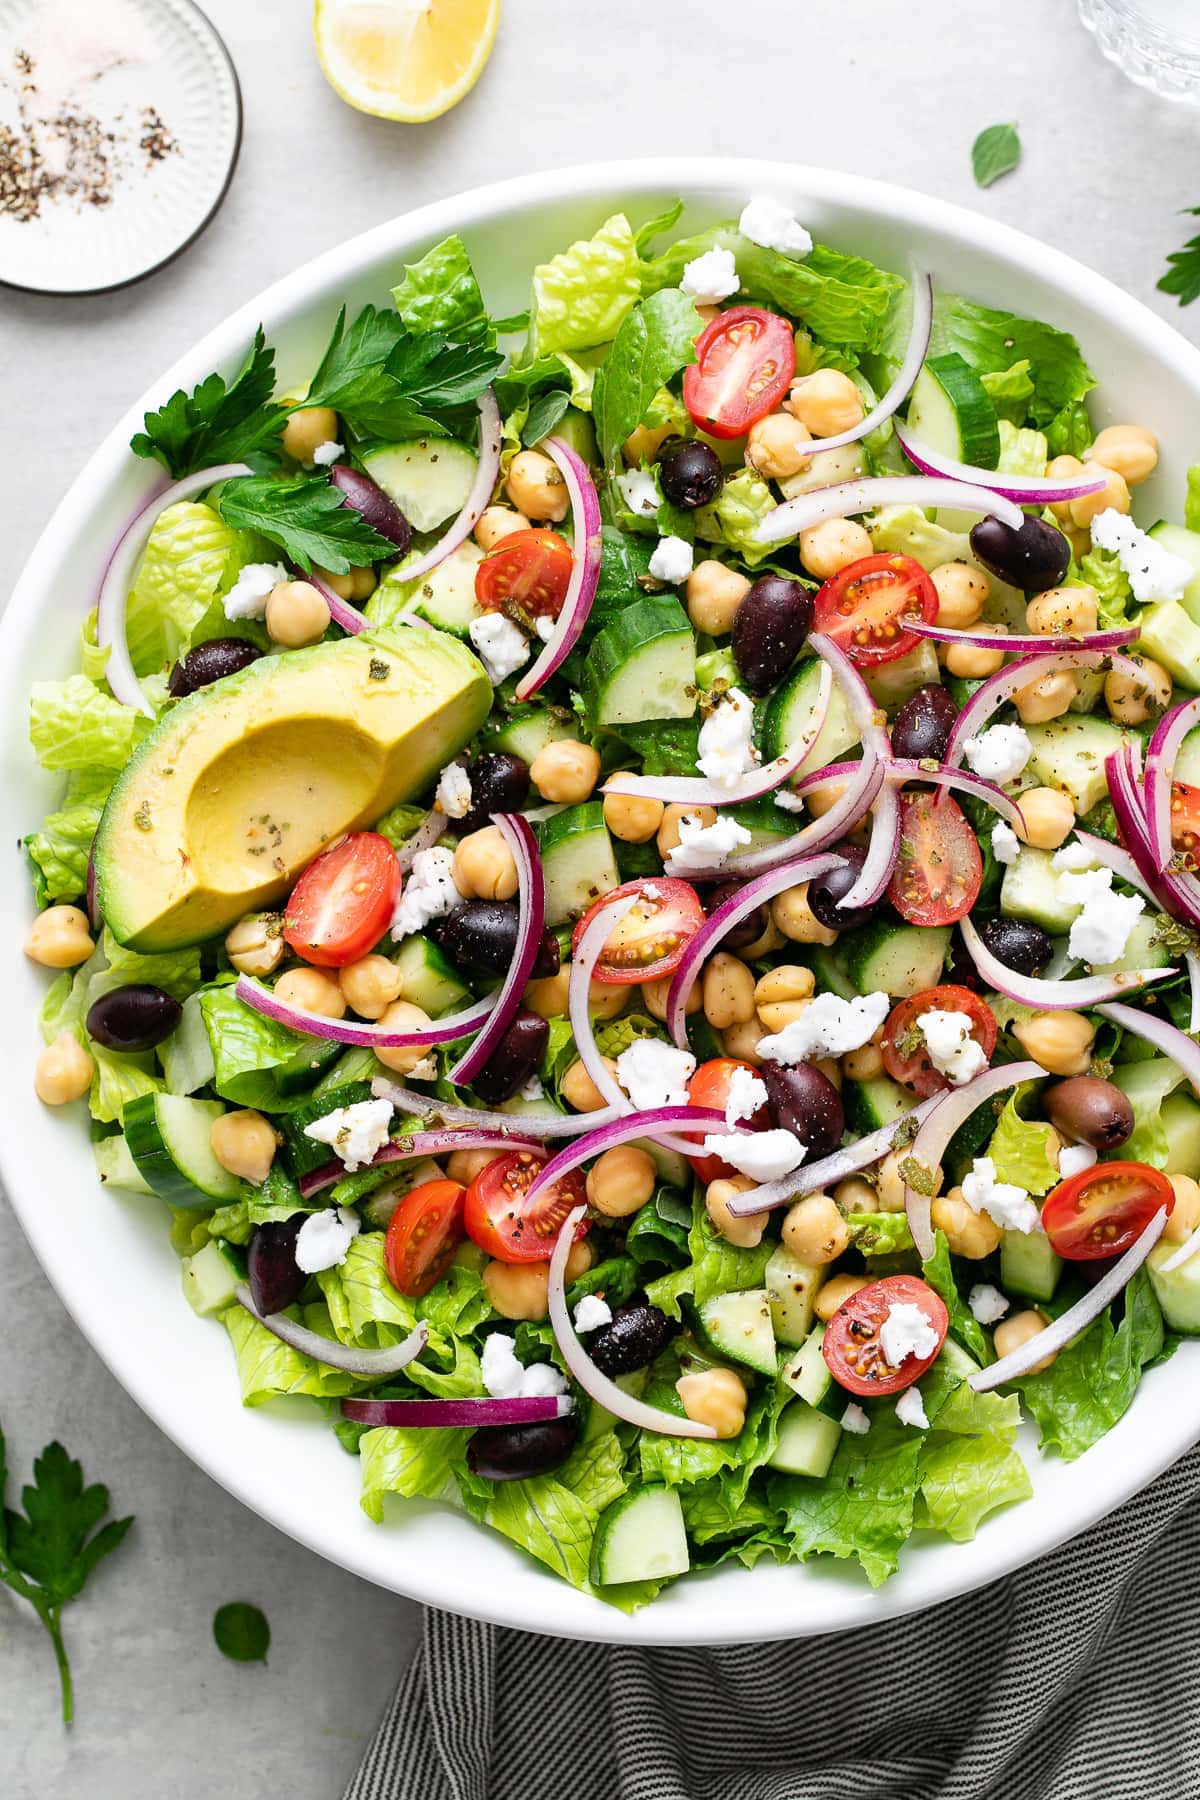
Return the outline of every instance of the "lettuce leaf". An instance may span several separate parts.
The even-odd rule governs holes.
[[[1080,398],[1063,407],[1045,425],[1048,453],[1052,458],[1065,453],[1079,457],[1094,442],[1095,434],[1085,401]]]
[[[983,1366],[993,1360],[986,1335],[962,1298],[954,1274],[947,1239],[944,1232],[938,1230],[934,1232],[935,1246],[934,1254],[923,1263],[922,1270],[925,1279],[943,1299],[949,1314],[949,1329],[952,1336]]]
[[[1200,532],[1200,465],[1191,465],[1187,471],[1187,483],[1184,516],[1185,528],[1195,532]]]
[[[367,1516],[377,1523],[384,1522],[384,1496],[389,1493],[440,1500],[456,1500],[459,1495],[453,1469],[464,1459],[469,1430],[388,1427],[368,1429],[359,1439],[362,1481],[361,1505]]]
[[[750,1400],[743,1428],[736,1438],[709,1440],[642,1433],[638,1444],[643,1481],[661,1481],[671,1486],[701,1482],[720,1476],[727,1501],[736,1509],[745,1498],[752,1474],[768,1460],[775,1448],[779,1415],[794,1395],[782,1382],[761,1384]],[[670,1354],[655,1365],[644,1396],[649,1403],[682,1417],[684,1411],[674,1384],[679,1372],[678,1358]]]
[[[973,561],[967,534],[952,531],[928,518],[923,510],[914,506],[885,506],[865,520],[874,551],[881,554],[898,553],[913,557],[929,572],[949,561]]]
[[[923,1435],[896,1422],[891,1408],[873,1415],[870,1431],[862,1435],[843,1433],[828,1474],[821,1479],[777,1474],[768,1484],[768,1498],[784,1515],[783,1530],[793,1556],[801,1561],[821,1552],[842,1559],[857,1557],[872,1586],[878,1586],[896,1570],[900,1549],[913,1529]]]
[[[642,294],[636,243],[628,218],[618,212],[605,221],[592,238],[578,241],[534,271],[530,335],[532,355],[539,357],[558,351],[589,349],[613,339]]]
[[[39,906],[78,898],[85,893],[90,847],[114,777],[107,771],[80,770],[70,774],[61,807],[47,815],[40,830],[25,837],[24,848],[34,870]]]
[[[435,332],[464,341],[494,337],[479,284],[464,243],[457,234],[452,234],[428,251],[424,257],[406,267],[402,281],[391,290],[393,302],[406,327],[413,332]]]
[[[493,1315],[479,1273],[463,1264],[454,1264],[445,1279],[418,1302],[397,1292],[386,1275],[384,1233],[363,1232],[352,1241],[343,1263],[320,1273],[317,1278],[327,1305],[334,1333],[341,1342],[357,1348],[387,1348],[404,1340],[422,1318],[430,1327],[429,1343],[420,1360],[407,1366],[407,1379],[441,1397],[455,1397],[483,1391],[477,1351],[464,1340]]]
[[[1099,622],[1102,627],[1119,628],[1129,622],[1129,608],[1133,599],[1131,584],[1115,553],[1095,547],[1073,564],[1067,579],[1067,585],[1086,583],[1095,589],[1098,599]]]
[[[230,985],[204,987],[200,995],[200,1006],[213,1055],[215,1092],[240,1107],[263,1108],[276,1112],[294,1109],[311,1098],[307,1093],[281,1095],[276,1071],[305,1054],[306,1047],[315,1048],[318,1041],[301,1036],[254,1011],[240,1000]]]
[[[1028,359],[1013,363],[1007,370],[983,372],[980,379],[1000,419],[1009,420],[1015,425],[1020,425],[1027,415],[1029,400],[1033,397],[1035,390]]]
[[[1010,1436],[987,1433],[967,1440],[934,1432],[924,1444],[920,1455],[920,1494],[915,1523],[940,1531],[958,1543],[971,1539],[984,1518],[997,1508],[1031,1496],[1033,1490],[1029,1474]]]
[[[1049,1369],[1020,1378],[1016,1385],[1039,1426],[1041,1449],[1055,1448],[1067,1461],[1075,1459],[1095,1443],[1127,1412],[1144,1368],[1161,1356],[1164,1346],[1163,1317],[1146,1269],[1138,1270],[1124,1292],[1124,1317],[1116,1327],[1107,1308],[1080,1337],[1061,1351]]]
[[[1017,1109],[1018,1092],[1013,1092],[1004,1106],[986,1152],[995,1162],[997,1180],[1016,1184],[1035,1197],[1043,1197],[1059,1180],[1056,1165],[1051,1161],[1052,1129],[1046,1122],[1024,1120]]]
[[[1000,452],[996,467],[999,472],[1031,477],[1040,477],[1044,475],[1047,458],[1047,442],[1043,433],[1031,428],[1019,428],[1004,417],[998,423],[1000,438]]]
[[[323,1398],[339,1397],[351,1393],[359,1383],[354,1376],[316,1361],[283,1342],[237,1304],[220,1315],[233,1346],[244,1406],[256,1406],[283,1395],[297,1394]],[[321,1335],[334,1338],[327,1308],[321,1303],[288,1309],[288,1315]]]
[[[34,752],[44,769],[74,772],[120,771],[128,760],[133,749],[152,727],[147,717],[124,706],[80,673],[63,680],[32,683],[30,694],[30,739]]]
[[[149,1093],[161,1092],[165,1086],[161,1077],[156,1073],[153,1052],[136,1055],[113,1053],[91,1040],[88,1047],[96,1068],[89,1093],[89,1107],[92,1117],[101,1123],[118,1123],[122,1121],[125,1107],[133,1100]]]
[[[680,1298],[689,1295],[698,1306],[717,1294],[761,1286],[773,1246],[768,1242],[754,1248],[745,1249],[734,1246],[714,1231],[701,1202],[695,1202],[688,1246],[692,1261],[687,1266],[648,1285],[646,1290],[649,1301],[673,1318],[680,1317]]]
[[[1026,362],[1034,391],[1029,401],[1028,416],[1034,425],[1045,426],[1064,409],[1079,403],[1096,383],[1074,336],[1049,324],[1012,313],[994,310],[949,293],[937,296],[931,349],[935,353],[956,351],[981,375],[1008,372],[1015,362]]]
[[[233,529],[213,506],[190,500],[169,506],[156,518],[127,600],[126,635],[135,671],[143,677],[173,663],[188,647],[216,601],[231,588],[242,568],[252,561],[276,561],[276,554],[257,534]],[[229,626],[221,612],[216,630],[228,632]]]
[[[694,516],[696,536],[707,541],[724,543],[752,567],[771,555],[776,547],[759,543],[755,535],[759,525],[778,503],[766,482],[752,469],[744,467],[726,481],[714,502],[697,510]]]
[[[591,403],[600,451],[606,464],[612,467],[625,440],[642,421],[667,382],[682,369],[695,361],[695,342],[699,321],[694,302],[676,288],[665,288],[636,307],[622,323],[607,358],[596,374]]]

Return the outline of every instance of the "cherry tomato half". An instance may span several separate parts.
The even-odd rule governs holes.
[[[524,1200],[547,1158],[528,1151],[517,1151],[491,1162],[474,1178],[466,1192],[465,1227],[470,1239],[490,1256],[506,1263],[549,1261],[563,1221],[574,1208],[586,1202],[585,1178],[580,1170],[569,1173],[527,1211]],[[589,1228],[589,1221],[582,1221],[575,1236],[581,1238]]]
[[[926,1372],[940,1349],[949,1325],[946,1306],[933,1288],[916,1276],[901,1274],[875,1281],[850,1296],[827,1324],[821,1346],[825,1361],[836,1382],[851,1393],[871,1397],[891,1395],[909,1387]],[[937,1342],[931,1353],[923,1358],[909,1353],[898,1366],[888,1363],[883,1352],[880,1334],[893,1305],[917,1305],[936,1334]]]
[[[1200,863],[1200,787],[1174,780],[1171,785],[1170,818],[1171,840],[1174,849]]]
[[[738,306],[720,314],[704,329],[696,343],[697,361],[683,370],[683,399],[696,426],[714,438],[731,439],[745,434],[752,425],[775,408],[786,393],[795,371],[795,345],[791,326],[780,316],[753,306]]]
[[[888,888],[888,897],[895,910],[910,923],[922,926],[939,926],[953,923],[970,912],[976,903],[982,882],[982,857],[974,831],[954,799],[921,792],[901,795],[902,818],[899,854]]]
[[[1160,1207],[1172,1210],[1175,1195],[1167,1176],[1144,1163],[1111,1161],[1098,1163],[1056,1186],[1045,1200],[1042,1213],[1043,1226],[1056,1253],[1069,1260],[1115,1257],[1128,1250]]]
[[[351,834],[315,859],[299,877],[285,909],[283,937],[291,949],[308,963],[328,967],[344,967],[369,953],[387,931],[402,884],[395,852],[386,838],[372,831]]]
[[[544,528],[531,528],[511,533],[500,540],[475,568],[475,596],[483,610],[512,610],[530,616],[558,617],[571,577],[574,558],[570,546],[557,532]]]
[[[989,1059],[995,1047],[997,1032],[996,1020],[987,1005],[971,990],[955,984],[944,984],[921,992],[898,1003],[887,1020],[881,1045],[884,1066],[892,1079],[908,1087],[922,1099],[949,1088],[953,1084],[933,1064],[917,1023],[922,1014],[935,1010],[966,1014],[971,1020],[971,1035]]]
[[[604,985],[638,984],[664,979],[676,970],[688,945],[705,923],[705,911],[695,888],[678,878],[656,877],[651,881],[634,880],[623,884],[592,905],[575,926],[572,947],[574,952],[593,917],[601,908],[624,896],[642,896],[610,935],[595,966],[593,978]]]
[[[688,1084],[689,1102],[696,1106],[709,1107],[723,1113],[727,1102],[733,1074],[736,1069],[745,1069],[752,1074],[756,1073],[751,1064],[728,1058],[718,1058],[705,1062],[697,1068]],[[698,1155],[687,1158],[696,1175],[705,1186],[716,1179],[735,1177],[739,1171],[717,1155]],[[767,1129],[773,1122],[765,1106],[740,1125],[743,1130]]]
[[[389,1281],[396,1290],[415,1299],[424,1295],[447,1273],[458,1247],[465,1237],[464,1214],[465,1188],[455,1181],[440,1179],[419,1184],[403,1198],[389,1222],[385,1242],[385,1265]]]
[[[921,640],[904,626],[910,621],[934,623],[938,609],[937,591],[927,571],[913,559],[900,554],[874,554],[851,563],[824,583],[815,597],[813,628],[837,643],[856,664],[868,666],[892,662],[916,648]]]

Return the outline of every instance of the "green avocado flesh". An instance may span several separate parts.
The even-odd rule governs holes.
[[[95,840],[96,898],[117,941],[142,952],[159,952],[202,941],[226,929],[246,913],[278,902],[313,856],[340,834],[368,826],[394,805],[421,791],[476,733],[489,712],[492,687],[468,646],[441,633],[398,628],[378,636],[366,634],[264,659],[173,706],[139,748],[112,791]]]

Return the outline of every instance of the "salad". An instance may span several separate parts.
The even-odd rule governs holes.
[[[1079,1457],[1127,1411],[1144,1370],[1200,1325],[1200,469],[1179,480],[1182,524],[1131,514],[1159,455],[1152,424],[1092,424],[1104,401],[1072,336],[819,243],[786,206],[752,198],[737,221],[679,237],[680,205],[637,227],[620,213],[534,271],[528,314],[494,318],[457,236],[400,270],[389,301],[336,317],[321,361],[285,390],[261,329],[240,371],[168,397],[130,447],[159,468],[156,487],[97,568],[76,674],[32,687],[32,747],[66,789],[25,846],[38,906],[26,953],[50,972],[34,1088],[47,1106],[86,1101],[101,1182],[161,1198],[189,1304],[227,1334],[244,1405],[305,1394],[361,1469],[363,1508],[381,1521],[389,1494],[458,1506],[581,1589],[631,1609],[683,1574],[729,1560],[851,1558],[878,1584],[915,1531],[963,1539],[1032,1489],[1016,1431],[1024,1413],[1048,1454]]]

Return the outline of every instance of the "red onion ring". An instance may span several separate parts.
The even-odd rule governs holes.
[[[895,1146],[896,1133],[902,1128],[921,1123],[942,1099],[944,1094],[938,1092],[892,1122],[860,1139],[854,1144],[834,1152],[807,1167],[802,1165],[790,1176],[732,1196],[727,1207],[732,1215],[742,1217],[781,1206],[802,1195],[817,1192],[865,1168],[889,1153]],[[803,1176],[803,1184],[797,1185],[797,1176]]]
[[[871,809],[873,820],[867,854],[856,880],[838,904],[848,909],[872,905],[881,898],[890,883],[899,853],[901,838],[902,811],[896,785],[886,775]]]
[[[346,601],[312,571],[307,574],[298,571],[295,578],[316,588],[328,605],[332,621],[349,635],[357,635],[370,627],[370,623],[364,615]]]
[[[566,1416],[572,1409],[573,1403],[568,1395],[498,1398],[469,1397],[454,1399],[344,1399],[341,1404],[342,1415],[351,1421],[374,1427],[474,1428],[493,1426],[507,1426],[543,1422]]]
[[[395,854],[402,874],[408,873],[417,854],[436,845],[447,831],[449,822],[446,815],[435,805],[410,837],[405,840]]]
[[[958,921],[965,945],[981,977],[998,992],[1024,1005],[1054,1010],[1088,1008],[1175,975],[1177,968],[1144,969],[1105,976],[1096,975],[1066,980],[1054,980],[1022,976],[991,953],[967,916]]]
[[[911,391],[927,355],[932,331],[933,315],[933,286],[930,274],[914,267],[911,273],[913,304],[911,329],[904,357],[895,379],[875,406],[858,424],[832,436],[807,443],[802,447],[806,456],[840,448],[863,439],[891,419]]]
[[[254,1011],[300,1034],[363,1048],[429,1048],[461,1038],[481,1029],[494,1004],[494,997],[489,996],[456,1013],[435,1021],[419,1031],[401,1032],[387,1030],[377,1025],[332,1019],[324,1015],[279,1001],[273,993],[252,977],[241,974],[235,988],[236,996]]]
[[[521,815],[497,812],[490,815],[513,853],[518,872],[518,926],[514,954],[503,984],[475,1041],[448,1071],[448,1079],[457,1086],[470,1085],[495,1052],[520,1007],[524,990],[531,976],[545,928],[545,885],[534,829]]]
[[[523,1207],[527,1215],[538,1198],[564,1176],[609,1149],[644,1137],[660,1139],[664,1130],[685,1129],[693,1134],[727,1130],[724,1113],[708,1107],[670,1106],[650,1109],[615,1120],[560,1150],[545,1163],[525,1196]]]
[[[541,445],[558,467],[569,492],[573,531],[573,563],[570,581],[552,633],[531,668],[521,676],[516,687],[516,699],[524,701],[536,693],[563,663],[578,640],[591,609],[600,575],[602,542],[600,502],[589,471],[574,449],[559,437],[549,437]]]
[[[500,471],[502,444],[502,426],[499,408],[493,392],[489,387],[475,401],[479,412],[479,462],[472,487],[461,512],[440,539],[414,562],[405,565],[399,572],[405,581],[415,580],[427,574],[441,563],[467,538],[491,500]]]
[[[1183,740],[1200,720],[1200,695],[1169,709],[1160,719],[1151,738],[1147,753],[1144,789],[1148,842],[1158,870],[1167,870],[1173,855],[1171,832],[1171,787],[1175,762]]]
[[[580,1135],[618,1116],[614,1108],[606,1108],[583,1116],[555,1112],[510,1114],[451,1104],[403,1087],[383,1077],[375,1077],[371,1083],[373,1097],[389,1099],[397,1111],[432,1121],[439,1121],[448,1127],[457,1126],[473,1129],[528,1133],[539,1139]]]
[[[1010,796],[996,783],[971,771],[958,768],[951,770],[943,768],[929,769],[916,760],[892,758],[888,770],[889,778],[895,776],[904,786],[911,782],[923,782],[971,793],[987,802],[1006,822],[1024,832],[1025,820],[1017,799]]]
[[[962,1087],[951,1088],[936,1098],[938,1102],[926,1117],[911,1146],[909,1155],[932,1174],[940,1168],[942,1156],[959,1126],[983,1104],[997,1093],[1028,1080],[1044,1080],[1048,1072],[1031,1060],[1003,1065],[986,1070]],[[905,1182],[905,1210],[918,1254],[924,1262],[934,1253],[935,1242],[931,1218],[932,1196],[919,1193]]]
[[[399,1345],[382,1349],[356,1349],[345,1346],[292,1320],[282,1313],[262,1314],[256,1309],[247,1284],[239,1284],[235,1292],[236,1300],[255,1320],[283,1342],[319,1362],[347,1373],[367,1379],[377,1379],[400,1371],[417,1357],[428,1343],[428,1328],[423,1320]]]
[[[623,895],[603,907],[589,923],[573,952],[568,981],[568,1014],[580,1060],[597,1090],[617,1115],[629,1113],[632,1103],[607,1070],[596,1042],[590,1012],[590,985],[594,968],[610,935],[638,903],[640,895]]]
[[[420,1132],[389,1140],[363,1167],[375,1168],[397,1162],[452,1153],[458,1150],[499,1149],[503,1151],[539,1150],[539,1143],[527,1134],[488,1129],[458,1128]],[[335,1159],[301,1177],[298,1185],[302,1197],[308,1199],[339,1181],[346,1173],[345,1165]],[[513,1115],[514,1126],[519,1116]]]
[[[1103,1003],[1095,1009],[1126,1031],[1140,1037],[1182,1069],[1196,1095],[1200,1099],[1200,1045],[1168,1020],[1119,1003]]]
[[[955,768],[961,762],[966,742],[977,735],[994,712],[1017,691],[1049,674],[1062,670],[1093,669],[1102,666],[1120,670],[1143,686],[1146,678],[1137,661],[1118,653],[1073,649],[1025,657],[1002,668],[983,681],[959,714],[951,733],[943,761],[945,768]]]
[[[1018,476],[963,463],[930,448],[909,431],[907,426],[896,422],[896,434],[908,460],[924,474],[975,484],[1019,504],[1033,506],[1055,504],[1100,492],[1106,484],[1103,477],[1081,476],[1067,479]]]
[[[1106,867],[1157,906],[1161,904],[1157,894],[1141,873],[1133,857],[1119,846],[1088,832],[1077,829],[1076,834],[1077,840],[1089,853],[1094,861]]]
[[[761,521],[754,535],[759,544],[774,544],[786,541],[824,520],[861,514],[889,504],[911,504],[921,508],[944,506],[994,516],[1014,530],[1019,530],[1025,518],[1019,507],[1009,500],[981,486],[925,476],[899,477],[861,478],[814,490],[783,503]]]
[[[916,635],[946,644],[1005,651],[1015,654],[1036,654],[1060,650],[1084,649],[1100,651],[1115,649],[1135,642],[1140,634],[1136,627],[1123,628],[1076,634],[1011,634],[985,629],[954,629],[921,621],[914,621],[904,627]]]
[[[1200,885],[1195,876],[1185,871],[1159,870],[1149,843],[1148,824],[1138,782],[1137,755],[1132,741],[1128,739],[1119,752],[1112,753],[1105,761],[1106,777],[1119,831],[1145,880],[1157,895],[1159,905],[1171,914],[1200,930]]]

